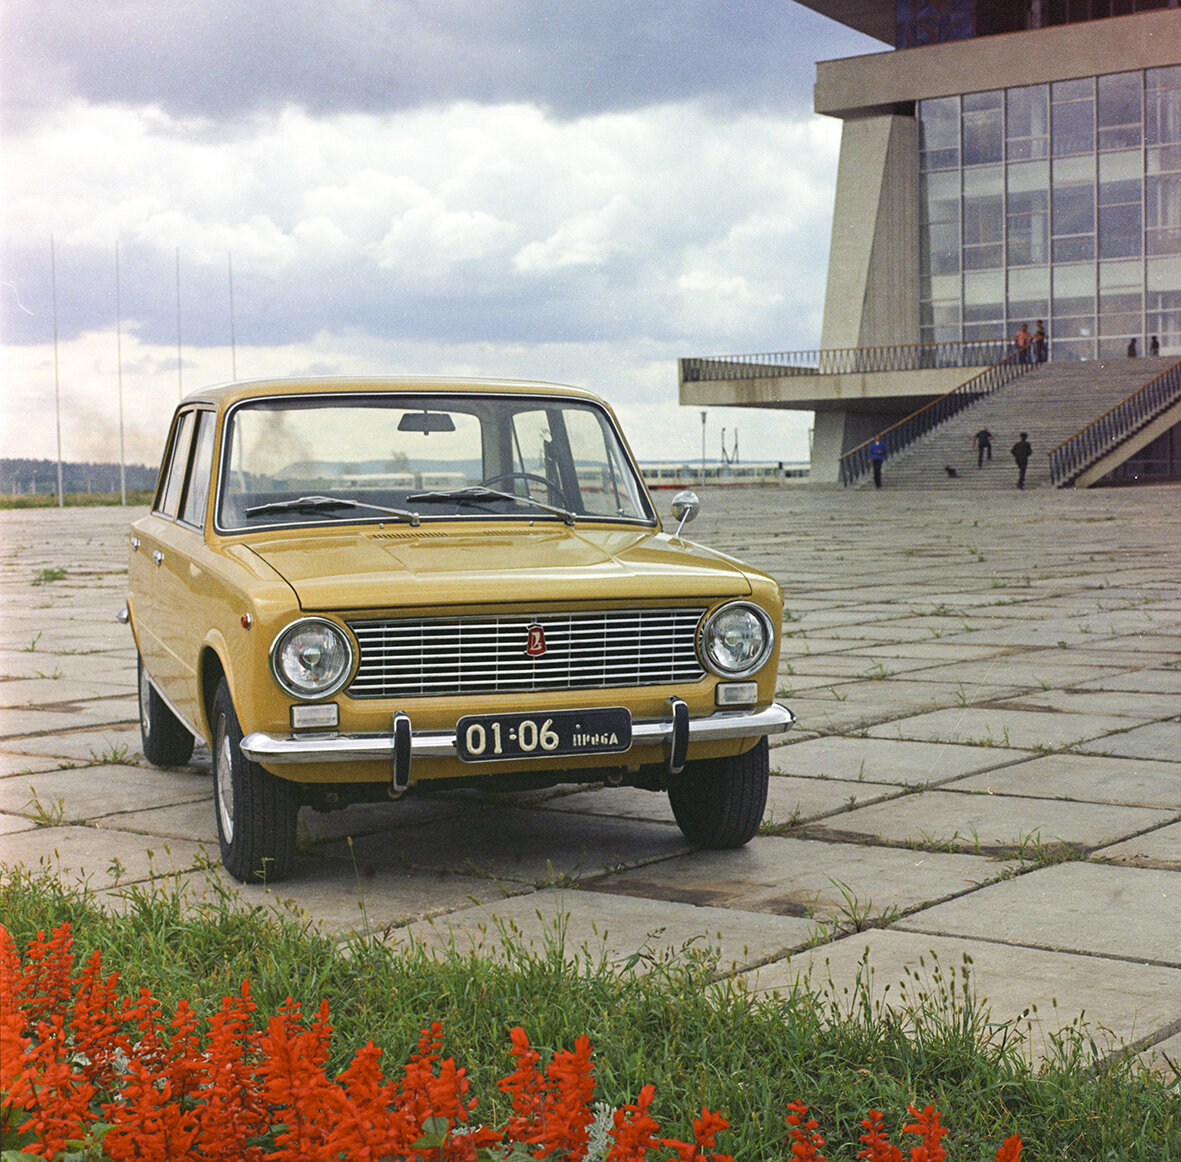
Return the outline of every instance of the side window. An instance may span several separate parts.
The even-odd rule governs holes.
[[[515,413],[513,420],[513,473],[498,479],[497,486],[504,490],[552,504],[561,503],[559,466],[556,461],[556,447],[551,430],[550,418],[546,411],[538,409]]]
[[[193,442],[194,450],[189,484],[184,500],[180,519],[185,523],[203,528],[212,474],[212,461],[216,413],[200,410],[196,415],[196,430]]]
[[[174,431],[174,436],[162,475],[163,484],[154,510],[170,517],[176,517],[181,489],[183,485],[190,447],[193,422],[193,412],[187,411],[178,418]]]
[[[565,413],[566,429],[576,469],[583,510],[587,513],[606,516],[643,517],[643,506],[635,487],[634,477],[622,461],[619,448],[608,436],[605,420],[588,409],[568,409]]]

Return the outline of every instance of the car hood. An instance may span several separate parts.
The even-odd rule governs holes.
[[[751,594],[750,580],[736,561],[697,545],[648,530],[587,528],[548,525],[514,530],[443,530],[424,525],[415,529],[335,529],[251,537],[247,547],[292,585],[305,611],[533,602],[639,600],[657,598],[713,598]]]

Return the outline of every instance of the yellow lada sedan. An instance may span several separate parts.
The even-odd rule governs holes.
[[[666,792],[682,833],[699,847],[739,847],[756,834],[768,788],[768,736],[788,729],[793,715],[774,701],[782,608],[778,587],[769,576],[664,531],[609,407],[589,392],[552,384],[399,378],[279,380],[232,384],[189,395],[174,416],[151,513],[131,525],[128,610],[139,657],[139,703],[144,754],[156,766],[183,765],[199,738],[212,750],[217,824],[223,864],[239,880],[279,880],[292,869],[298,812],[462,786],[517,789],[590,781]],[[673,507],[682,524],[696,512],[696,497],[684,492]]]

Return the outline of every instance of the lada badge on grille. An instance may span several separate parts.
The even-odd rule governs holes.
[[[547,647],[544,629],[538,624],[531,624],[527,629],[528,637],[525,652],[528,657],[541,657],[547,652]]]

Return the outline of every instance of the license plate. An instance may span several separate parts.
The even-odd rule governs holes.
[[[558,756],[584,755],[625,751],[631,747],[631,714],[625,707],[599,709],[463,717],[457,725],[457,754],[465,762],[477,762]]]

